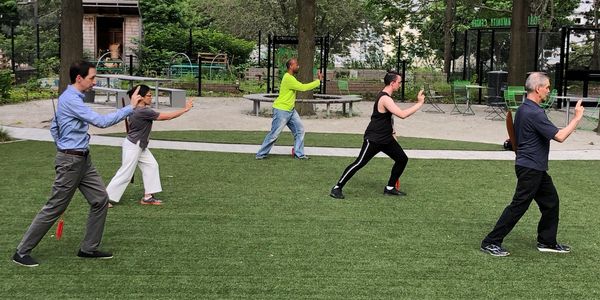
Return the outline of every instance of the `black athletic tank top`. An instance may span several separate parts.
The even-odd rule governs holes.
[[[384,113],[380,113],[377,108],[382,96],[391,96],[382,90],[378,95],[373,107],[373,112],[371,116],[371,120],[364,134],[364,138],[372,142],[383,144],[388,144],[394,140],[393,135],[393,124],[392,113],[388,111]]]

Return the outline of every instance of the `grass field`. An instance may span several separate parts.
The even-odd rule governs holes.
[[[239,154],[152,150],[160,165],[164,192],[158,195],[167,203],[162,207],[142,207],[136,203],[142,192],[140,177],[126,192],[122,203],[109,211],[102,249],[114,251],[115,259],[104,261],[83,260],[75,256],[82,237],[88,206],[78,192],[66,213],[64,238],[57,242],[49,233],[31,254],[41,262],[39,267],[30,269],[15,265],[10,258],[32,218],[45,202],[53,180],[54,144],[43,142],[20,142],[0,145],[1,204],[0,295],[1,299],[110,298],[174,299],[179,298],[247,298],[258,299],[321,298],[490,299],[589,299],[600,297],[600,284],[597,279],[600,237],[597,198],[597,181],[600,162],[551,162],[550,169],[561,198],[561,219],[558,241],[570,244],[574,250],[567,255],[540,253],[535,249],[536,226],[539,212],[534,204],[503,244],[513,253],[510,257],[496,258],[479,252],[479,242],[491,228],[512,195],[515,183],[513,162],[506,161],[411,160],[402,179],[402,189],[410,195],[401,199],[385,197],[381,193],[392,163],[387,158],[376,158],[353,178],[344,190],[346,200],[334,200],[328,196],[329,190],[351,158],[315,157],[307,162],[276,155],[266,161],[255,161],[252,154]],[[107,182],[120,165],[120,148],[92,146],[93,161]]]
[[[194,142],[222,143],[235,144],[249,144],[260,145],[268,132],[256,131],[210,131],[153,131],[151,134],[151,139]],[[503,150],[501,144],[492,144],[471,142],[408,137],[399,137],[398,140],[404,149],[435,150],[465,150],[496,151]],[[363,141],[363,134],[325,133],[307,133],[305,137],[305,146],[314,147],[360,148]],[[276,145],[293,145],[293,137],[290,132],[283,132],[276,143]],[[121,137],[126,135],[123,133],[107,134],[107,135]]]

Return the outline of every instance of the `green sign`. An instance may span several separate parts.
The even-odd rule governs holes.
[[[481,19],[475,19],[471,21],[470,26],[472,28],[509,28],[511,25],[511,18],[507,17],[501,18]],[[537,26],[539,23],[539,16],[528,16],[528,26]]]

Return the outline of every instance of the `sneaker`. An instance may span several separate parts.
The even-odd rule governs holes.
[[[14,262],[19,265],[27,267],[34,267],[39,266],[39,263],[29,255],[21,256],[16,252],[15,253],[12,258],[13,262]]]
[[[265,156],[256,156],[255,159],[258,160],[263,160],[267,158],[266,154]]]
[[[340,188],[335,188],[335,187],[331,189],[330,196],[337,199],[343,199],[345,198],[342,192],[342,189]]]
[[[480,248],[480,250],[493,256],[500,257],[502,257],[510,255],[510,253],[508,251],[501,247],[497,245],[493,244],[489,244]]]
[[[294,156],[295,159],[302,160],[309,160],[310,158],[308,156],[304,155],[302,156]]]
[[[90,258],[105,259],[109,259],[113,258],[113,254],[109,252],[95,251],[94,251],[90,253],[84,252],[81,250],[80,249],[77,255],[77,256],[83,258]]]
[[[392,196],[405,196],[408,195],[404,192],[398,190],[394,187],[393,189],[389,190],[385,187],[384,186],[384,190],[383,194],[385,195]]]
[[[160,200],[153,197],[155,196],[152,196],[148,199],[143,198],[140,200],[140,204],[145,205],[161,205],[164,203]]]
[[[538,251],[542,252],[563,253],[569,253],[571,250],[570,246],[563,244],[548,245],[540,243],[537,243],[537,247]]]

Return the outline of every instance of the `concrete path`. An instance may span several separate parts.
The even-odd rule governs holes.
[[[452,150],[406,150],[407,155],[411,158],[432,159],[488,160],[514,160],[514,154],[509,151],[474,151]],[[154,149],[166,149],[198,151],[225,152],[255,154],[258,149],[259,145],[226,144],[151,140],[150,147]],[[554,150],[550,152],[550,160],[600,160],[600,150]],[[20,139],[43,141],[53,141],[48,129],[8,127],[4,127],[9,133],[13,137]],[[361,149],[355,148],[306,147],[305,152],[310,156],[327,156],[356,157]],[[124,138],[93,135],[91,139],[91,144],[95,145],[116,146],[120,146]],[[274,146],[271,152],[273,154],[289,155],[291,151],[291,146]],[[385,154],[380,154],[379,157],[385,157]]]
[[[396,118],[395,127],[400,136],[441,139],[501,144],[506,138],[505,121],[486,120],[486,106],[474,105],[475,115],[469,116],[450,114],[452,105],[441,105],[447,113],[443,114],[419,112],[405,120]],[[191,111],[174,120],[153,123],[153,131],[177,130],[227,130],[266,131],[270,129],[271,119],[267,117],[257,117],[251,114],[252,102],[241,98],[213,97],[195,98],[195,106]],[[6,127],[15,138],[52,141],[48,129],[53,113],[51,100],[41,100],[24,103],[0,106],[0,126]],[[351,118],[344,117],[324,118],[323,107],[317,106],[318,116],[302,117],[307,135],[312,132],[363,133],[369,121],[373,103],[365,101],[355,104],[354,111],[359,115]],[[554,160],[600,160],[600,136],[591,131],[578,130],[564,143],[552,142],[550,158]],[[506,151],[496,151],[408,150],[407,154],[412,158],[441,159],[477,159],[510,160],[514,159],[514,153]],[[200,151],[233,152],[254,154],[260,145],[240,145],[161,141],[155,140],[150,143],[152,148]],[[124,132],[124,122],[105,129],[90,127],[93,144],[120,146],[123,138],[102,137],[95,134]],[[311,147],[306,147],[306,155],[343,156],[356,156],[360,149]],[[559,126],[563,126],[566,115],[564,111],[554,111],[550,116],[552,121]],[[113,106],[102,104],[91,104],[92,109],[102,114],[109,113],[115,110]],[[289,154],[291,146],[275,146],[272,153],[277,154]],[[171,111],[171,108],[160,107],[158,111]],[[412,103],[400,103],[400,107],[409,107]],[[341,106],[332,105],[332,110],[341,110]]]

